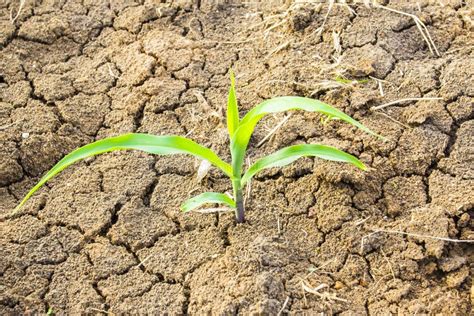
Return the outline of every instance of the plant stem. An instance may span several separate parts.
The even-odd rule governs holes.
[[[244,209],[243,196],[242,192],[241,179],[237,179],[232,181],[234,194],[235,204],[236,202],[236,219],[237,223],[241,223],[245,222]]]

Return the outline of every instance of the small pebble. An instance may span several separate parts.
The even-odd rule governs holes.
[[[21,135],[21,136],[23,139],[27,139],[28,138],[30,134],[27,132],[23,132]]]

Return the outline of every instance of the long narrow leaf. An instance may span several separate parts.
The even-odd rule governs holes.
[[[237,99],[235,89],[235,79],[234,74],[232,70],[230,70],[231,85],[228,96],[227,109],[227,125],[229,134],[231,138],[232,138],[239,124],[239,115]]]
[[[224,204],[232,208],[235,208],[235,202],[231,198],[226,195],[221,193],[211,192],[206,192],[185,201],[181,206],[181,210],[185,212],[191,211],[205,204],[212,204],[216,203],[220,204]]]
[[[304,156],[313,156],[328,160],[350,163],[363,170],[367,167],[357,158],[349,154],[330,146],[315,144],[303,144],[301,145],[295,145],[284,148],[272,154],[258,160],[253,164],[249,168],[242,178],[242,185],[253,177],[258,172],[264,169],[274,167],[281,167],[287,165]]]
[[[300,97],[287,97],[279,97],[264,101],[246,114],[240,122],[239,126],[231,140],[231,151],[233,159],[232,167],[234,171],[234,175],[240,175],[242,171],[242,167],[246,150],[251,136],[257,123],[267,114],[275,113],[292,110],[303,110],[313,112],[321,112],[329,117],[342,120],[351,124],[370,134],[383,138],[343,112],[320,101],[312,99]]]
[[[193,141],[183,137],[177,136],[158,136],[146,134],[132,133],[114,137],[108,138],[91,143],[75,150],[67,155],[54,166],[50,170],[28,193],[15,210],[15,212],[43,185],[61,171],[70,165],[85,158],[107,152],[119,150],[131,150],[129,149],[140,150],[149,153],[161,155],[176,154],[190,154],[199,158],[207,160],[220,169],[228,176],[232,176],[232,170],[229,164],[223,161],[211,150],[198,144]]]

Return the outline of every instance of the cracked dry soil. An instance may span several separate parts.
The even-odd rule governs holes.
[[[468,314],[472,307],[473,245],[374,230],[387,230],[455,239],[474,239],[474,114],[474,66],[472,4],[459,1],[419,1],[420,7],[405,1],[385,1],[389,7],[416,14],[424,21],[442,56],[433,56],[411,18],[362,5],[351,5],[356,15],[336,4],[319,34],[328,5],[302,5],[275,21],[276,7],[202,4],[198,7],[166,1],[28,1],[13,25],[10,20],[10,11],[17,12],[17,4],[0,3],[0,215],[0,315],[41,314],[51,309],[57,314],[182,314],[317,313],[337,314]],[[337,146],[363,159],[371,168],[365,173],[348,166],[307,158],[285,168],[261,172],[253,182],[247,210],[248,224],[235,226],[232,214],[181,214],[178,207],[184,199],[203,190],[231,190],[225,177],[213,169],[201,183],[196,183],[196,161],[188,156],[156,157],[136,152],[111,153],[90,159],[69,168],[38,192],[15,218],[8,215],[31,186],[67,152],[91,141],[126,132],[187,135],[229,159],[223,114],[229,82],[227,72],[230,66],[236,71],[241,109],[245,111],[264,99],[280,95],[312,96],[334,105],[390,139],[384,143],[335,120],[323,126],[318,114],[295,112],[282,128],[260,148],[256,146],[283,116],[268,117],[259,125],[248,150],[251,160],[289,144],[318,142]],[[402,102],[374,112],[369,109],[395,99],[440,96],[441,100]],[[349,78],[369,80],[328,86],[319,83],[336,78],[339,69]],[[303,286],[322,287],[317,295],[303,290]],[[368,76],[382,80],[383,97],[378,82]]]

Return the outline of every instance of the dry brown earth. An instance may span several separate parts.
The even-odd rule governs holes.
[[[379,231],[384,230],[454,239],[474,239],[474,71],[473,4],[460,1],[409,1],[385,1],[389,7],[418,15],[425,23],[441,56],[433,56],[412,18],[380,9],[353,4],[354,15],[345,6],[335,5],[324,23],[328,5],[302,5],[286,12],[275,7],[230,4],[211,6],[202,1],[200,8],[163,1],[28,1],[14,24],[10,20],[10,11],[16,12],[17,4],[0,3],[0,276],[0,315],[41,314],[51,310],[58,314],[180,314],[290,313],[367,314],[468,314],[473,304],[474,245]],[[334,145],[361,158],[372,168],[364,174],[353,167],[307,158],[283,169],[261,172],[253,182],[248,205],[248,223],[235,226],[232,214],[181,214],[178,205],[194,191],[230,190],[230,183],[214,169],[201,184],[196,183],[196,160],[188,157],[155,157],[134,151],[101,155],[69,168],[38,192],[17,217],[8,216],[30,187],[67,152],[94,140],[127,132],[187,135],[228,158],[226,131],[221,118],[229,82],[227,72],[230,66],[237,72],[238,95],[243,112],[265,99],[281,95],[312,96],[334,105],[390,139],[384,143],[336,120],[322,126],[319,115],[295,112],[282,128],[259,149],[255,146],[283,116],[268,117],[259,125],[248,152],[252,160],[289,144],[317,142]],[[442,100],[401,102],[374,112],[369,108],[404,98],[438,97]],[[316,295],[303,288],[322,287]],[[335,81],[342,74],[354,82]]]

